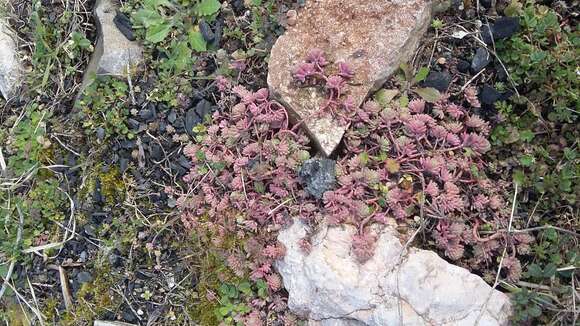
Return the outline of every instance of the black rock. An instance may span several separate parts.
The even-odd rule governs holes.
[[[459,59],[457,63],[457,70],[462,73],[468,73],[468,72],[470,68],[470,64],[468,61],[461,59]]]
[[[170,166],[171,172],[177,174],[178,176],[182,176],[186,174],[187,172],[187,170],[180,165],[172,162],[171,161]]]
[[[130,119],[127,119],[127,123],[129,127],[129,128],[134,129],[138,129],[140,125],[138,121],[132,118],[128,118]]]
[[[215,35],[211,28],[211,26],[204,20],[206,19],[201,19],[199,22],[199,26],[200,32],[205,40],[209,43],[213,42],[215,38]]]
[[[115,249],[109,254],[108,259],[108,260],[111,266],[116,268],[122,266],[123,262],[121,255],[120,257],[120,252],[116,249]]]
[[[122,174],[125,173],[128,168],[129,164],[129,159],[122,157],[121,159],[120,157],[119,163],[120,167],[120,171]]]
[[[101,186],[101,182],[100,178],[96,178],[95,181],[95,186],[93,192],[93,201],[98,204],[100,204],[104,202],[104,199],[102,193]]]
[[[86,224],[85,226],[84,224],[83,230],[86,236],[95,238],[96,236],[96,230],[94,225],[90,224]]]
[[[497,80],[502,81],[506,81],[508,77],[508,76],[504,68],[499,64],[495,66],[496,73],[495,75]]]
[[[240,15],[243,11],[245,9],[245,5],[243,0],[234,0],[232,3],[232,7],[236,15]]]
[[[119,31],[130,41],[134,41],[136,40],[130,20],[126,15],[118,11],[117,11],[116,15],[113,20],[114,23]]]
[[[171,110],[168,115],[167,117],[167,121],[172,124],[176,121],[177,116],[175,111],[173,110]]]
[[[196,112],[202,120],[206,117],[205,116],[210,114],[214,111],[213,110],[212,104],[208,101],[204,99],[201,99],[197,104],[195,108]]]
[[[163,155],[162,148],[157,144],[155,143],[150,146],[150,153],[151,159],[153,159],[155,161],[161,161],[163,157]]]
[[[491,56],[484,47],[478,47],[471,63],[471,72],[475,74],[479,72],[486,67],[488,66],[491,61]]]
[[[481,5],[485,8],[487,9],[491,8],[492,2],[491,0],[479,0]]]
[[[185,123],[183,118],[181,117],[177,117],[175,123],[174,121],[173,125],[177,130],[179,132],[183,132],[185,128]]]
[[[194,135],[193,128],[197,125],[202,122],[201,118],[199,117],[195,111],[195,108],[191,108],[193,109],[189,109],[186,113],[185,120],[185,129],[188,135],[192,136],[193,137]]]
[[[136,141],[134,140],[124,140],[119,143],[122,148],[127,150],[132,149],[136,146]]]
[[[122,314],[122,318],[127,322],[131,323],[137,321],[137,319],[135,315],[132,311],[132,310],[128,308],[124,310]]]
[[[211,114],[212,110],[212,104],[208,101],[203,99],[198,102],[196,106],[186,112],[185,123],[185,127],[186,131],[190,136],[194,136],[193,128],[197,125],[204,122],[204,116]]]
[[[448,72],[444,71],[440,72],[436,71],[431,71],[423,83],[423,86],[428,87],[432,87],[442,92],[446,91],[451,81],[451,76]]]
[[[515,33],[519,32],[520,28],[519,18],[515,17],[501,17],[491,24],[482,26],[481,29],[482,38],[485,43],[490,44],[492,43],[492,39],[498,41],[496,40],[505,39],[510,37]]]
[[[156,117],[156,112],[155,105],[152,104],[154,103],[149,103],[146,108],[143,109],[139,111],[139,117],[143,120],[147,122],[149,122],[153,121]]]
[[[96,135],[98,140],[101,141],[104,139],[105,135],[105,129],[101,127],[98,127],[96,131]]]
[[[493,106],[495,102],[501,99],[502,98],[502,94],[492,87],[488,85],[484,85],[480,91],[479,98],[482,104],[486,106]]]
[[[91,214],[91,221],[96,224],[99,224],[103,222],[107,217],[108,216],[107,213],[101,212],[95,212]]]
[[[188,158],[183,155],[180,155],[177,161],[179,165],[186,169],[191,169],[191,162]]]
[[[88,255],[87,251],[82,251],[79,256],[79,262],[83,263],[87,261]]]
[[[82,284],[91,282],[93,279],[93,278],[92,274],[86,271],[83,271],[78,273],[76,278],[78,283]]]
[[[223,20],[224,19],[220,18],[216,21],[214,30],[215,30],[214,34],[215,36],[211,45],[215,47],[218,47],[222,38],[223,22]],[[213,64],[213,59],[212,62]]]
[[[308,193],[316,198],[321,199],[323,196],[324,192],[331,190],[335,185],[336,181],[335,162],[334,160],[319,158],[313,158],[305,161],[299,172],[299,176],[303,184],[305,189]]]

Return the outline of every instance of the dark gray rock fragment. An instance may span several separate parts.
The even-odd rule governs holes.
[[[334,188],[336,181],[336,174],[335,167],[336,161],[329,159],[317,158],[313,158],[304,162],[299,172],[299,176],[303,184],[305,189],[308,193],[316,198],[321,199],[323,196],[324,192],[331,190]]]
[[[487,25],[483,25],[481,28],[481,32],[483,40],[486,44],[492,44],[492,39],[496,41],[501,39],[505,39],[510,37],[516,33],[519,32],[520,28],[519,18],[515,17],[501,17],[491,24]]]
[[[481,47],[478,47],[471,63],[471,67],[472,73],[476,74],[486,67],[488,66],[491,61],[491,56],[485,48]]]
[[[448,72],[444,71],[441,72],[437,71],[431,71],[423,83],[423,86],[427,87],[431,87],[443,92],[447,91],[447,89],[451,81],[451,76]]]

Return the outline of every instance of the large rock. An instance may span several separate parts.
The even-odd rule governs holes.
[[[0,17],[0,92],[5,99],[9,99],[15,96],[21,83],[23,77],[21,63],[18,56],[14,33],[10,28],[7,19]],[[1,11],[4,3],[0,0],[0,9]]]
[[[322,49],[331,62],[346,61],[354,70],[355,76],[349,87],[349,92],[358,108],[370,92],[381,86],[392,73],[399,67],[400,63],[409,60],[414,52],[423,33],[429,25],[431,17],[431,2],[427,0],[307,0],[304,8],[298,11],[297,20],[277,41],[272,50],[269,65],[268,83],[274,95],[289,109],[297,121],[305,120],[304,127],[325,155],[330,155],[340,142],[345,131],[348,126],[342,125],[330,115],[319,117],[315,114],[324,98],[323,94],[313,88],[297,88],[293,82],[292,71],[296,65],[302,62],[309,51],[314,48]]]
[[[119,29],[115,23],[118,7],[113,0],[97,0],[94,11],[98,29],[98,38],[96,46],[88,68],[85,74],[85,85],[91,74],[102,75],[110,75],[120,77],[125,77],[136,69],[143,61],[143,50],[137,41],[130,41]]]
[[[300,249],[299,242],[307,233],[307,227],[298,221],[280,233],[278,238],[286,247],[286,256],[275,264],[289,293],[288,307],[294,312],[310,320],[310,325],[342,326],[353,325],[406,325],[507,325],[510,313],[510,302],[506,295],[492,288],[479,277],[464,269],[446,262],[433,252],[415,249],[404,249],[393,228],[389,227],[377,231],[378,239],[374,256],[364,264],[359,264],[351,252],[351,240],[356,231],[352,226],[324,227],[313,236],[310,254],[306,254]]]

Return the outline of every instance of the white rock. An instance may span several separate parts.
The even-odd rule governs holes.
[[[143,50],[138,42],[128,40],[118,29],[113,21],[116,15],[116,11],[119,7],[111,0],[97,0],[94,11],[98,29],[98,38],[94,53],[88,68],[86,75],[94,72],[98,75],[110,75],[123,77],[135,70],[137,66],[143,62]]]
[[[18,55],[14,34],[10,28],[8,23],[5,18],[0,17],[0,91],[3,97],[8,99],[16,95],[17,92],[22,80],[23,72]]]
[[[411,248],[405,251],[393,228],[385,227],[379,234],[375,255],[363,265],[357,263],[351,251],[351,239],[356,230],[352,226],[324,227],[313,236],[311,254],[302,253],[297,242],[307,234],[307,227],[298,221],[280,233],[278,238],[287,248],[286,257],[275,264],[289,293],[289,308],[295,313],[310,320],[309,325],[329,326],[398,325],[507,325],[511,311],[509,298],[504,294],[492,288],[479,277],[464,269],[446,262],[433,252]]]

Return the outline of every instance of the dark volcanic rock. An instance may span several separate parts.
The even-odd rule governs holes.
[[[194,136],[193,128],[197,125],[203,122],[205,116],[210,114],[213,110],[212,105],[208,100],[202,99],[197,104],[195,107],[187,111],[185,119],[185,127],[186,131],[190,136]]]
[[[501,17],[492,24],[482,26],[481,29],[482,38],[485,43],[490,44],[492,43],[492,36],[493,40],[497,40],[509,38],[520,30],[519,18],[515,17]]]
[[[335,166],[336,162],[334,160],[317,158],[313,158],[305,161],[299,172],[299,176],[307,192],[320,200],[325,192],[331,190],[335,185],[336,181]]]
[[[130,41],[134,41],[136,40],[130,20],[126,15],[118,11],[117,12],[117,13],[113,20],[114,23],[118,30]]]
[[[493,106],[495,102],[501,99],[502,98],[502,94],[492,87],[487,85],[484,85],[481,90],[479,96],[480,100],[483,105],[489,106]]]
[[[199,26],[200,32],[205,40],[205,41],[209,42],[213,42],[215,38],[215,35],[211,28],[211,27],[204,19],[200,19]]]
[[[469,62],[465,60],[459,59],[457,62],[457,70],[462,73],[468,73],[470,68],[470,64]]]
[[[423,83],[423,86],[428,87],[432,87],[442,92],[446,91],[451,81],[451,76],[448,72],[444,71],[440,72],[436,71],[432,71],[427,77]]]
[[[122,266],[123,262],[121,255],[120,257],[120,252],[116,249],[115,249],[109,254],[108,259],[108,260],[111,266],[115,268]]]
[[[477,73],[486,67],[488,66],[491,61],[491,56],[485,48],[481,47],[478,47],[471,63],[471,70],[473,74]]]

